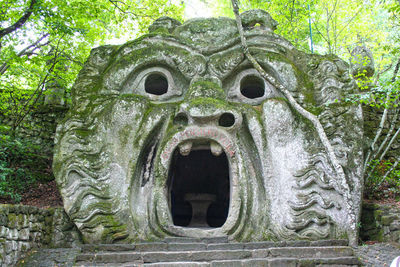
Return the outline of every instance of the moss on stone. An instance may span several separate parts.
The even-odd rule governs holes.
[[[17,228],[18,224],[18,220],[17,215],[13,213],[9,213],[8,216],[8,227],[13,228]]]
[[[382,216],[381,219],[382,225],[387,226],[389,226],[396,218],[397,220],[397,217],[393,215],[388,215],[390,216]]]
[[[382,242],[384,241],[384,233],[383,229],[378,230],[377,232],[370,235],[371,240]]]
[[[373,216],[375,220],[380,220],[383,214],[383,211],[378,209],[377,209],[373,211]]]

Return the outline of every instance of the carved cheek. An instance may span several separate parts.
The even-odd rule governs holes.
[[[279,101],[275,100],[271,100],[264,103],[263,107],[264,119],[269,136],[273,138],[277,138],[279,140],[290,138],[293,134],[294,118],[292,112],[289,108],[286,103]]]

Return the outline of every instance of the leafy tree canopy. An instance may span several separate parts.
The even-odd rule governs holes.
[[[95,46],[115,41],[119,38],[132,39],[138,34],[146,33],[148,25],[155,19],[165,15],[181,19],[183,12],[183,6],[172,4],[170,0],[146,0],[140,1],[128,0],[0,0],[0,114],[11,117],[14,129],[22,122],[25,115],[37,106],[42,99],[43,94],[57,93],[46,89],[53,87],[64,88],[58,93],[66,95],[89,52]]]

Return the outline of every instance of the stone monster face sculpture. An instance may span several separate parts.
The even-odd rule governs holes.
[[[64,202],[65,210],[82,234],[85,242],[127,242],[161,239],[168,236],[206,237],[227,236],[233,240],[241,241],[355,238],[360,206],[362,153],[362,116],[360,107],[336,102],[355,90],[355,84],[349,75],[347,64],[335,56],[308,55],[295,49],[290,43],[274,33],[275,22],[265,11],[253,10],[242,14],[245,33],[251,52],[266,71],[286,87],[301,106],[318,116],[345,172],[346,180],[337,177],[330,159],[313,124],[294,109],[280,92],[260,76],[243,54],[235,21],[227,18],[194,19],[182,24],[164,16],[151,25],[149,34],[120,46],[103,46],[93,50],[77,79],[72,92],[72,106],[64,121],[57,127],[54,171]]]

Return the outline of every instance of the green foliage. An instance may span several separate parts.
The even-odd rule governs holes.
[[[380,199],[389,197],[400,198],[400,168],[398,167],[393,168],[393,162],[386,160],[378,161],[380,160],[371,160],[369,168],[374,167],[374,170],[365,182],[365,190],[364,195],[370,198],[376,199]]]
[[[25,191],[27,187],[33,183],[46,181],[54,179],[51,172],[51,160],[48,155],[43,152],[44,150],[42,146],[34,144],[31,141],[22,139],[14,138],[4,133],[8,127],[0,126],[0,197],[6,198],[10,198],[15,202],[19,202],[21,198],[21,194]]]
[[[145,32],[154,19],[166,15],[180,19],[183,12],[183,7],[172,4],[169,0],[146,0],[142,1],[128,0],[117,1],[113,0],[0,0],[0,113],[14,120],[11,131],[15,131],[28,113],[34,110],[43,102],[46,95],[53,95],[57,98],[64,99],[64,103],[69,101],[69,91],[78,73],[92,48],[105,43],[123,42]],[[27,20],[13,31],[1,37],[1,32],[11,27],[26,14],[31,3],[33,4],[32,12]]]

